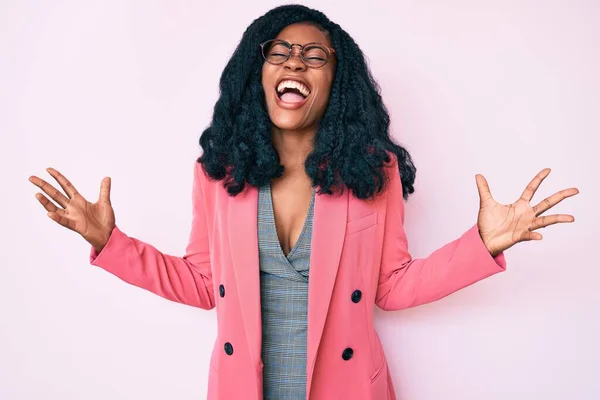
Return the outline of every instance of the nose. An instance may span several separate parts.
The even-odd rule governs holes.
[[[292,48],[290,52],[290,56],[288,60],[284,63],[284,67],[286,70],[297,71],[304,71],[308,67],[304,63],[301,58],[301,48],[295,49],[296,45],[292,45]]]

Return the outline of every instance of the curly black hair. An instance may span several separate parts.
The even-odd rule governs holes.
[[[248,26],[220,78],[220,95],[215,105],[212,120],[199,139],[203,152],[198,159],[207,175],[214,180],[221,180],[229,195],[234,196],[243,191],[246,183],[258,187],[283,174],[283,167],[271,139],[272,124],[267,111],[261,79],[263,60],[259,47],[260,42],[273,38],[288,25],[302,22],[316,26],[330,38],[336,51],[337,65],[327,108],[319,124],[312,151],[306,159],[305,170],[320,193],[331,194],[335,188],[343,189],[344,184],[358,198],[367,199],[383,191],[386,184],[384,164],[391,161],[391,153],[397,158],[405,201],[413,191],[416,169],[407,150],[393,141],[389,134],[390,117],[380,95],[380,87],[372,76],[361,50],[349,34],[319,11],[300,5],[293,4],[276,7],[255,20]]]

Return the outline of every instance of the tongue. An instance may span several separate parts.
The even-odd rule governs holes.
[[[281,95],[281,100],[287,103],[298,103],[303,101],[304,100],[303,96],[297,93],[291,92],[287,92]]]

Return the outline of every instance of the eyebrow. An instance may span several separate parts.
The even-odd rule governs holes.
[[[327,44],[327,43],[323,41],[317,40],[309,40],[302,44],[313,43]],[[293,41],[277,37],[276,36],[275,40],[280,40],[285,41],[289,43],[293,43],[293,42]],[[302,43],[294,43],[295,44],[300,44]]]

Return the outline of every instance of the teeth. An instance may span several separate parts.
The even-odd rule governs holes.
[[[286,88],[294,88],[298,90],[302,93],[304,97],[307,97],[310,93],[310,91],[307,86],[299,82],[291,80],[283,80],[277,87],[277,92],[280,93]]]

